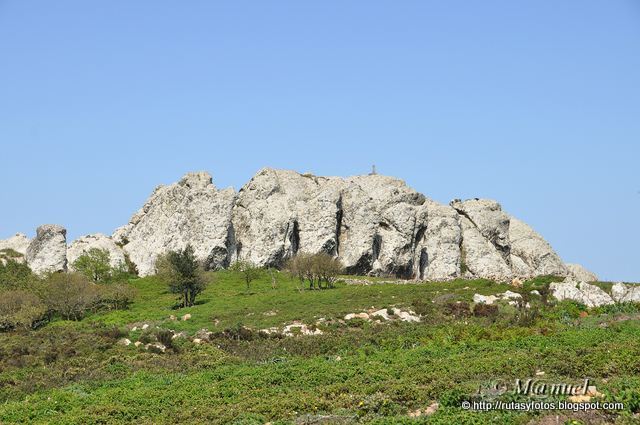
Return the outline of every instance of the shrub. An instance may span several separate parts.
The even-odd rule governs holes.
[[[444,305],[444,311],[446,315],[451,316],[457,319],[460,318],[469,317],[471,314],[470,307],[469,303],[462,301],[456,302],[449,302]]]
[[[10,256],[8,257],[0,257],[0,288],[13,289],[24,288],[35,278],[27,264],[22,261],[18,261],[15,257]]]
[[[498,313],[498,308],[496,305],[482,304],[476,304],[473,308],[473,315],[476,317],[484,317],[495,318]]]
[[[231,265],[230,270],[241,273],[245,281],[247,290],[249,290],[250,286],[250,282],[260,277],[261,270],[252,263],[248,261],[243,261],[239,260],[241,261],[237,261]]]
[[[110,276],[111,272],[110,255],[107,249],[92,248],[80,256],[73,264],[73,268],[95,282],[107,280]]]
[[[168,349],[172,349],[174,348],[173,343],[173,333],[170,331],[165,329],[161,329],[156,332],[156,337],[157,341],[161,343],[163,345]]]
[[[100,291],[98,286],[89,282],[84,275],[76,273],[56,273],[51,275],[45,285],[43,292],[43,298],[45,303],[51,312],[58,314],[64,319],[73,320],[79,320],[83,318],[88,311],[95,307],[100,299]]]
[[[334,287],[336,279],[342,271],[343,267],[339,260],[325,253],[310,254],[304,253],[300,253],[287,261],[285,268],[289,271],[291,275],[298,278],[303,286],[305,281],[308,281],[310,290],[316,287],[321,288],[324,282],[325,287]]]
[[[164,255],[159,257],[156,262],[156,268],[158,276],[168,285],[170,292],[179,295],[179,299],[182,307],[194,306],[196,297],[206,288],[206,282],[199,265],[195,257],[193,248],[189,244],[185,249],[177,251],[171,251]]]
[[[104,285],[99,288],[99,297],[101,306],[109,310],[122,310],[127,309],[132,302],[135,296],[135,290],[127,284],[121,283],[115,283],[117,284]]]
[[[43,321],[46,317],[47,309],[37,296],[29,292],[22,290],[11,290],[0,293],[0,331],[11,330],[16,328],[31,329]]]
[[[111,265],[111,260],[110,253],[105,249],[92,248],[83,254],[73,263],[72,267],[80,273],[95,282],[122,282],[128,280],[129,277],[138,273],[131,273],[132,268],[130,264],[122,264],[115,267]],[[128,259],[125,256],[125,261]]]

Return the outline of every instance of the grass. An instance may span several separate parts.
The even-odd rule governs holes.
[[[567,302],[548,307],[532,301],[536,315],[524,326],[515,308],[503,304],[496,317],[475,317],[444,308],[458,301],[470,303],[474,293],[493,294],[512,288],[485,280],[411,284],[336,285],[336,289],[299,291],[297,282],[281,275],[274,290],[268,276],[253,282],[248,292],[240,276],[227,271],[208,274],[211,283],[195,307],[172,310],[176,298],[152,277],[132,281],[138,296],[129,310],[94,314],[79,322],[56,321],[34,332],[0,334],[0,423],[53,423],[76,424],[121,423],[159,424],[184,423],[286,424],[320,423],[435,424],[530,423],[543,420],[552,412],[469,412],[459,408],[460,399],[477,399],[478,389],[494,381],[533,377],[542,370],[551,382],[577,382],[588,376],[608,400],[624,401],[628,409],[622,412],[563,413],[563,421],[634,423],[640,408],[640,310],[633,304],[620,309],[590,309]],[[160,355],[117,343],[122,337],[137,339],[142,333],[128,331],[133,324],[147,323],[193,334],[204,327],[216,332],[242,325],[254,329],[285,326],[295,320],[314,325],[322,317],[329,323],[320,325],[324,335],[269,338],[253,335],[245,341],[217,335],[208,343],[197,345],[186,339],[176,340],[176,349]],[[391,322],[380,324],[361,321],[339,322],[348,313],[393,307],[423,311],[422,323]],[[442,405],[432,416],[411,417],[410,413],[436,402]],[[551,279],[543,278],[525,283],[523,293]],[[191,314],[190,321],[171,321],[168,316]]]

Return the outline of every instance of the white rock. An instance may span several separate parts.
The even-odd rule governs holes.
[[[351,314],[347,314],[344,318],[344,320],[351,320],[356,318],[360,319],[367,320],[369,319],[369,315],[366,313],[349,313]]]
[[[508,290],[503,293],[500,297],[504,299],[517,300],[522,298],[521,294],[517,293]]]
[[[483,236],[478,228],[470,219],[463,215],[459,218],[462,229],[462,240],[463,256],[462,260],[471,274],[475,277],[493,279],[499,281],[509,281],[512,277],[511,267],[507,264],[502,255],[496,248],[496,246]]]
[[[137,341],[134,343],[135,347],[141,347],[139,346],[143,345],[143,343],[139,341]]]
[[[44,274],[50,272],[67,271],[67,260],[66,229],[58,225],[43,225],[38,227],[36,236],[30,243],[27,249],[25,256],[27,263],[34,273],[39,274]]]
[[[627,302],[633,302],[640,303],[640,285],[626,285],[622,283],[617,283],[612,286],[612,297],[615,301],[620,303]]]
[[[551,293],[553,297],[560,301],[565,300],[572,300],[583,304],[589,307],[596,307],[604,305],[613,304],[614,300],[604,291],[598,287],[584,282],[578,282],[567,281],[559,283],[551,283],[550,286]]]
[[[591,272],[582,266],[578,264],[566,264],[566,267],[573,278],[578,281],[589,282],[594,282],[598,281],[597,275]]]
[[[207,172],[186,174],[178,183],[167,186],[159,186],[141,209],[130,220],[128,224],[116,230],[113,236],[114,240],[123,245],[130,258],[136,265],[141,276],[146,276],[155,272],[155,263],[157,256],[171,250],[184,249],[189,243],[193,247],[196,257],[208,270],[227,266],[235,253],[235,243],[231,220],[231,216],[235,195],[233,189],[217,190]]]
[[[15,235],[9,238],[4,240],[0,240],[0,251],[7,249],[13,250],[24,256],[26,254],[30,241],[27,236],[21,233],[16,233]]]
[[[558,255],[546,241],[527,224],[513,217],[510,217],[509,236],[511,247],[510,251],[514,275],[525,278],[529,278],[537,276],[546,275],[566,276],[569,272]]]
[[[195,338],[191,341],[195,344],[201,344],[202,342],[203,341],[199,338]]]
[[[122,345],[127,346],[131,345],[132,342],[128,339],[126,338],[124,338],[118,341],[118,343]]]
[[[111,237],[98,233],[80,237],[70,244],[67,250],[67,257],[70,271],[74,271],[73,263],[81,256],[92,249],[106,250],[110,256],[110,265],[115,268],[125,266],[125,260],[124,251],[113,241]]]
[[[477,304],[484,304],[491,305],[495,303],[498,299],[498,297],[496,296],[490,295],[486,296],[479,294],[474,294],[473,298],[473,302]]]
[[[149,327],[149,325],[147,324],[143,324],[141,329],[144,330],[148,329]]]
[[[533,290],[529,293],[532,295],[541,296],[541,293],[537,290]]]
[[[191,319],[192,318],[191,314],[188,313],[182,316],[182,321],[186,321]]]

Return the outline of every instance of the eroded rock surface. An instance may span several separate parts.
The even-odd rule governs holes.
[[[217,190],[210,175],[204,172],[186,174],[178,183],[157,187],[145,204],[130,220],[128,224],[116,230],[113,236],[114,241],[121,245],[136,265],[141,276],[155,273],[155,263],[157,256],[171,250],[183,249],[191,243],[197,257],[208,270],[227,266],[231,259],[235,246],[233,231],[231,224],[231,214],[235,197],[234,189]]]
[[[67,271],[67,255],[66,230],[63,226],[49,224],[38,227],[36,232],[36,236],[30,243],[26,251],[25,258],[32,271],[38,274],[42,274],[50,272]]]
[[[126,252],[142,276],[154,274],[157,255],[192,245],[197,257],[207,269],[224,268],[237,259],[248,260],[259,266],[282,266],[286,260],[300,252],[313,253],[324,252],[339,258],[348,273],[374,275],[423,280],[447,280],[459,277],[486,278],[501,281],[545,275],[567,276],[570,272],[547,242],[528,225],[508,215],[497,202],[485,199],[457,200],[448,205],[442,205],[427,198],[396,178],[372,174],[345,178],[321,177],[284,170],[265,168],[260,171],[236,194],[233,189],[218,190],[207,172],[189,173],[177,183],[156,188],[142,208],[131,217],[129,223],[115,231],[112,238],[102,235],[89,235],[74,242],[68,249],[50,248],[56,243],[44,241],[65,239],[60,232],[47,230],[32,242],[31,261],[36,269],[66,269],[67,254],[71,263],[92,247],[107,249],[111,255],[113,265],[122,264]],[[11,242],[25,245],[24,235]]]
[[[21,233],[16,233],[15,235],[9,238],[4,240],[0,240],[0,251],[5,250],[11,250],[15,251],[20,254],[25,255],[28,247],[30,243],[30,241],[26,235]]]
[[[613,298],[603,290],[597,286],[583,282],[577,282],[567,278],[564,282],[554,283],[550,284],[551,295],[559,301],[568,300],[576,301],[589,307],[596,307],[604,305],[612,304],[615,302]]]

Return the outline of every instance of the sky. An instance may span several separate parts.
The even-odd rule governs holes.
[[[374,163],[379,173],[402,178],[412,187],[439,202],[477,197],[497,199],[506,211],[530,224],[550,242],[564,261],[581,263],[606,280],[640,281],[640,172],[640,3],[635,0],[437,1],[199,1],[125,0],[91,1],[0,0],[0,239],[21,232],[33,237],[38,224],[54,223],[66,226],[69,240],[94,232],[109,234],[129,220],[158,184],[170,184],[189,171],[209,170],[216,186],[240,188],[261,168],[267,166],[317,174],[345,176],[368,173]]]

